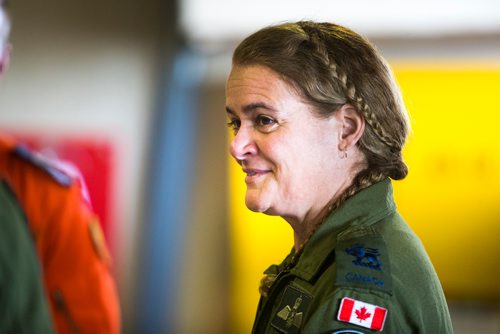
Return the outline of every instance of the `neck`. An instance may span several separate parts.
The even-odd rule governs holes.
[[[318,209],[311,208],[301,219],[297,219],[297,217],[283,217],[291,226],[294,231],[294,245],[296,252],[300,252],[303,247],[307,242],[319,226],[323,224],[326,219],[331,213],[335,203],[347,187],[348,186],[343,186],[333,195],[331,199],[327,201]]]
[[[323,224],[323,223],[331,212],[332,204],[330,203],[324,207],[320,212],[315,219],[309,221],[309,223],[304,223],[306,222],[300,224],[296,227],[291,226],[294,230],[294,247],[296,252],[300,252],[303,247],[314,233],[319,226]]]
[[[344,180],[340,184],[332,180],[330,191],[326,191],[322,201],[314,201],[311,205],[302,215],[296,215],[282,216],[291,226],[294,231],[294,245],[296,252],[300,252],[317,228],[323,223],[333,210],[337,208],[337,203],[346,190],[350,187],[357,174],[366,167],[365,158],[357,149],[352,149],[353,153],[348,165],[344,166],[343,170],[348,172],[344,174],[340,173],[336,175],[336,180]],[[330,197],[326,196],[329,192]]]
[[[294,245],[296,252],[300,252],[319,226],[323,224],[326,219],[336,207],[336,202],[340,199],[342,195],[351,184],[352,182],[352,178],[347,178],[345,182],[337,188],[333,195],[329,200],[324,202],[319,209],[310,208],[300,219],[296,216],[283,217],[291,226],[294,231]]]

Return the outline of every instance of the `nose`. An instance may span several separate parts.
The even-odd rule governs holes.
[[[230,152],[234,159],[238,161],[242,161],[255,154],[256,154],[257,150],[256,144],[252,135],[252,130],[248,128],[241,127],[238,131],[234,136],[230,144]]]

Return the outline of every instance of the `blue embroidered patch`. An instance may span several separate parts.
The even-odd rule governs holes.
[[[348,329],[346,330],[341,330],[330,333],[332,334],[363,334],[365,333],[355,330]]]
[[[353,265],[367,267],[376,270],[381,270],[381,261],[377,258],[380,254],[377,249],[371,248],[366,248],[361,244],[354,244],[350,247],[345,249],[346,253],[355,257],[356,259],[352,261]]]
[[[371,235],[368,230],[366,235],[359,234],[355,237],[347,239],[339,239],[336,248],[336,255],[337,273],[335,279],[335,285],[339,287],[350,287],[373,290],[377,290],[385,293],[392,294],[392,277],[390,271],[390,263],[386,246],[382,237],[378,235]]]
[[[371,284],[376,286],[383,287],[385,283],[384,282],[383,280],[372,276],[367,276],[355,273],[349,272],[345,275],[346,282],[354,282]]]

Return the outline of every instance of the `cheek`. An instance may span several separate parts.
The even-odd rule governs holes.
[[[298,197],[304,188],[311,187],[315,188],[325,182],[327,182],[325,178],[332,173],[335,168],[335,161],[334,150],[329,148],[331,143],[327,146],[319,145],[312,142],[307,145],[297,146],[289,149],[287,155],[280,154],[281,162],[279,165],[279,178],[287,191],[296,193],[291,195]]]
[[[278,183],[278,190],[284,198],[288,198],[300,196],[301,185],[308,177],[307,158],[289,149],[285,154],[279,154],[276,158],[275,164],[276,168],[275,177]]]
[[[274,172],[274,176],[279,184],[281,192],[296,192],[302,183],[309,181],[316,172],[316,164],[322,164],[323,155],[318,146],[317,136],[307,136],[307,134],[302,134],[298,138],[293,136],[283,137],[279,138],[275,137],[271,140],[263,141],[259,143],[260,156],[269,163]]]

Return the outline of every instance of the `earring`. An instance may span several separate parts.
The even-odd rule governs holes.
[[[340,149],[339,152],[339,158],[342,159],[346,159],[347,157],[347,148],[343,148],[345,149]]]

